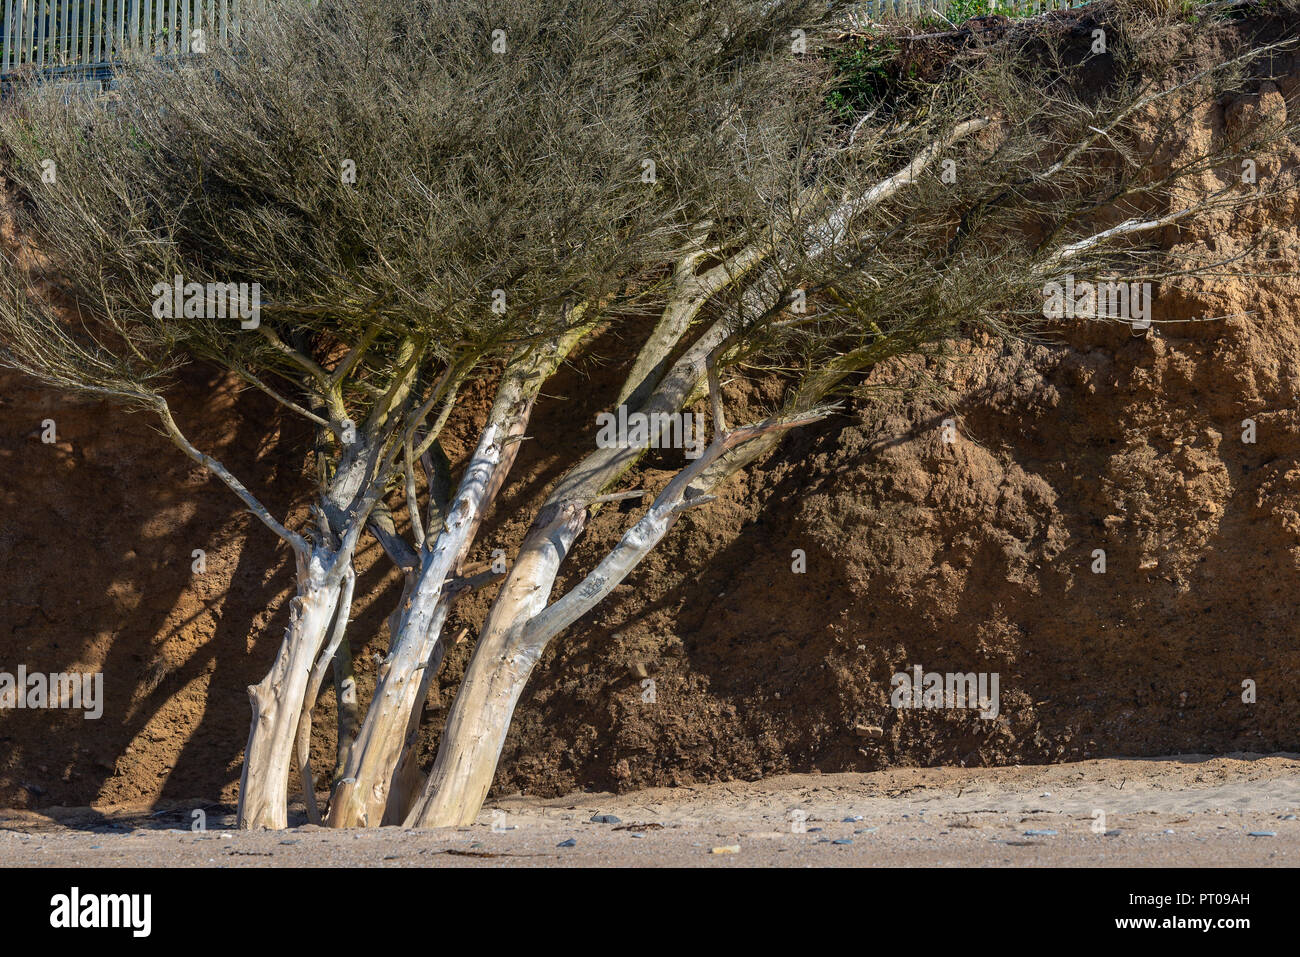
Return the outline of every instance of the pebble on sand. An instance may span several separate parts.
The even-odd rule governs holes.
[[[1248,836],[1255,837],[1275,837],[1277,832],[1269,831],[1253,831],[1248,833]]]
[[[1059,833],[1055,830],[1047,829],[1031,829],[1024,832],[1024,836],[1055,836]]]
[[[612,824],[616,824],[621,823],[621,819],[616,816],[608,814],[594,814],[590,819],[591,823]]]
[[[740,845],[729,845],[727,846],[719,846],[711,848],[710,853],[713,854],[738,854],[740,851]]]
[[[558,847],[572,847],[576,846],[576,839],[570,838],[556,845]]]

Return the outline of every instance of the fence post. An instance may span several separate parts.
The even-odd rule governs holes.
[[[6,12],[2,59],[0,59],[4,72],[9,72],[12,52],[12,41],[14,0],[7,0],[5,11]]]
[[[37,43],[35,59],[38,69],[43,68],[45,63],[47,36],[47,21],[48,7],[47,0],[37,0]]]

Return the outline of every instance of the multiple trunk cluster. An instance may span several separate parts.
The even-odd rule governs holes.
[[[792,388],[783,409],[767,419],[728,429],[717,369],[783,319],[791,288],[801,282],[792,267],[812,263],[843,246],[853,218],[886,201],[923,174],[944,148],[987,127],[987,119],[959,123],[890,176],[836,203],[818,205],[812,189],[800,204],[813,211],[801,228],[798,256],[783,256],[789,245],[774,234],[750,241],[724,257],[700,240],[687,245],[674,265],[671,293],[620,391],[619,407],[642,415],[652,432],[644,441],[594,448],[562,478],[543,505],[503,577],[447,719],[433,767],[425,777],[415,763],[416,734],[427,693],[447,651],[447,616],[456,597],[473,584],[460,574],[481,522],[506,478],[542,387],[559,365],[596,330],[598,323],[584,318],[589,303],[573,309],[554,331],[516,349],[507,363],[489,414],[454,495],[439,502],[437,469],[427,467],[429,497],[423,510],[416,494],[411,434],[425,419],[409,415],[406,435],[394,435],[387,417],[356,433],[363,448],[405,450],[405,491],[414,544],[398,537],[390,515],[373,514],[388,474],[382,469],[369,472],[370,493],[352,486],[355,506],[342,507],[336,481],[319,511],[339,516],[326,537],[342,544],[299,550],[299,590],[286,636],[269,676],[251,690],[254,715],[242,781],[239,818],[243,827],[284,827],[289,759],[295,737],[308,809],[315,815],[314,784],[308,762],[311,706],[346,625],[352,578],[350,566],[358,529],[368,524],[407,578],[372,700],[354,736],[340,729],[340,765],[325,821],[339,827],[397,824],[433,827],[472,823],[486,798],[514,711],[530,674],[551,640],[609,594],[668,533],[684,509],[710,502],[712,488],[773,446],[785,430],[822,418],[830,410],[821,403],[845,378],[904,346],[881,334],[871,348],[843,354]],[[607,493],[689,403],[708,393],[713,441],[655,497],[645,514],[575,588],[554,603],[550,601],[556,579],[592,508],[612,499],[643,496],[644,492]],[[701,313],[735,292],[741,310],[701,323]],[[418,435],[421,447],[436,440],[436,432]]]

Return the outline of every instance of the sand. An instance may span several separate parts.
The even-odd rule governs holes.
[[[698,787],[658,788],[621,794],[585,793],[544,800],[518,794],[489,803],[474,826],[420,831],[399,828],[341,831],[305,825],[278,832],[240,832],[228,806],[206,805],[206,831],[192,831],[195,801],[150,808],[124,806],[0,812],[0,866],[388,866],[1073,866],[1300,866],[1300,754],[1093,760],[1063,765],[977,769],[898,769],[866,774],[795,775]],[[599,814],[619,819],[604,824],[590,819]]]

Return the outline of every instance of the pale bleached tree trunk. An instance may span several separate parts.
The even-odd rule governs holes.
[[[331,799],[328,823],[332,827],[377,826],[383,821],[391,794],[403,792],[395,778],[412,719],[422,704],[421,692],[428,689],[424,671],[431,667],[452,600],[448,579],[456,572],[472,544],[483,517],[513,464],[540,387],[588,328],[573,330],[537,347],[507,367],[492,410],[441,531],[429,549],[422,549],[420,568],[388,657],[381,667],[374,695]]]
[[[546,643],[522,644],[523,629],[546,609],[558,572],[586,523],[589,506],[642,456],[645,449],[629,446],[597,449],[558,483],[529,531],[484,624],[461,687],[457,692],[423,796],[406,816],[407,825],[448,826],[474,820],[489,790],[512,717],[527,680]],[[704,378],[708,358],[727,338],[728,324],[720,320],[709,327],[665,373],[656,361],[635,367],[623,394],[652,390],[637,409],[662,426],[666,419],[656,414],[677,412]],[[675,319],[693,306],[694,312],[718,287],[715,277],[705,289],[679,275],[678,290],[683,292],[664,314]],[[666,354],[674,342],[655,336],[652,347],[656,354]],[[674,330],[677,339],[686,331],[683,324]]]
[[[497,634],[486,644],[480,641],[449,715],[435,763],[423,796],[406,818],[406,826],[431,827],[452,826],[473,823],[489,791],[513,714],[538,657],[517,645],[508,634]]]
[[[288,778],[298,739],[304,735],[309,748],[310,714],[326,668],[345,635],[354,577],[352,559],[359,536],[382,489],[381,442],[350,435],[335,474],[315,504],[317,544],[312,548],[298,535],[286,540],[296,548],[298,591],[290,606],[290,623],[271,669],[261,682],[248,688],[253,713],[241,777],[237,818],[240,828],[283,828],[287,826]],[[310,781],[310,770],[305,753],[299,760],[305,783]],[[339,615],[327,655],[322,656],[337,611]],[[304,794],[310,814],[315,817],[314,793]]]
[[[301,711],[296,738],[296,755],[302,782],[304,799],[310,823],[320,825],[322,821],[316,798],[314,777],[310,757],[312,713],[328,670],[335,661],[335,655],[341,645],[349,620],[353,593],[355,585],[355,573],[349,570],[345,576],[335,616],[329,643],[319,655],[310,676]]]
[[[291,605],[290,624],[271,669],[262,681],[248,688],[253,714],[241,777],[238,825],[242,828],[283,828],[287,826],[287,789],[294,744],[313,667],[324,644],[341,592],[341,585],[329,575],[334,556],[320,549],[313,553],[301,575],[298,593]]]
[[[673,478],[644,515],[578,586],[548,608],[549,594],[560,565],[586,520],[586,504],[569,503],[529,535],[530,548],[521,554],[515,570],[494,607],[451,710],[435,762],[422,797],[405,820],[406,826],[433,827],[464,825],[475,821],[490,788],[513,714],[531,672],[551,640],[611,593],[666,535],[686,508],[712,500],[706,490],[732,473],[742,460],[719,469],[728,453],[758,439],[821,418],[825,413],[814,411],[802,416],[768,421],[717,435],[705,454]]]
[[[167,435],[187,456],[222,480],[247,505],[251,512],[294,551],[299,588],[290,608],[290,622],[271,669],[262,681],[248,688],[253,713],[241,777],[237,821],[241,828],[283,828],[287,826],[287,795],[289,772],[297,730],[317,656],[324,644],[342,592],[344,579],[351,575],[351,558],[357,531],[344,535],[340,549],[322,543],[313,548],[304,538],[273,518],[264,505],[218,460],[194,447],[178,426],[164,398],[152,397],[147,402],[158,414]]]
[[[516,705],[544,645],[531,649],[520,642],[520,627],[545,609],[561,563],[586,522],[586,504],[547,505],[521,547],[517,560],[487,618],[443,732],[442,741],[422,799],[408,817],[423,826],[439,826],[472,822],[486,797]]]

